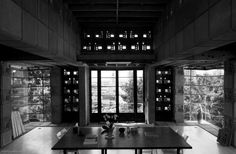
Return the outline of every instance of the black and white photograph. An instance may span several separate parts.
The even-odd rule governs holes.
[[[0,0],[0,149],[0,154],[236,154],[236,0]]]

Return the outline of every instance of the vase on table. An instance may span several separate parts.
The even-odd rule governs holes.
[[[106,133],[107,131],[105,138],[108,139],[113,139],[114,137],[113,130],[114,132],[114,127],[112,127],[106,130]]]

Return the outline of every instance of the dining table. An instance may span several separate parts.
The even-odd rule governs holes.
[[[142,154],[142,151],[146,149],[176,149],[176,154],[180,154],[181,149],[190,149],[193,147],[187,143],[182,136],[169,127],[143,127],[125,128],[125,130],[122,134],[119,130],[120,127],[115,127],[112,133],[112,137],[107,137],[108,133],[104,129],[100,127],[80,127],[78,131],[73,131],[72,127],[68,131],[51,149],[54,150],[63,150],[63,153],[65,154],[69,151],[78,150],[90,150],[97,149],[101,150],[101,154],[107,154],[107,151],[111,149],[131,149],[135,150],[135,154]],[[90,136],[95,138],[90,141]]]

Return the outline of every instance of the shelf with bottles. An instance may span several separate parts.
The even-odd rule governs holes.
[[[164,76],[171,75],[172,75],[172,70],[170,69],[164,70],[158,69],[156,72],[156,76],[161,76],[166,75]]]
[[[64,105],[64,112],[78,112],[79,110],[79,105],[65,104]]]
[[[164,76],[157,76],[156,79],[156,84],[160,85],[165,84],[165,85],[170,84],[172,84],[171,79],[171,77],[166,76],[162,77]]]
[[[79,103],[79,97],[77,96],[65,96],[64,99],[64,103],[66,104],[75,103]]]
[[[64,82],[64,86],[70,86],[75,85],[79,85],[79,81],[78,77],[65,77]]]
[[[159,112],[172,112],[173,110],[172,109],[172,105],[168,104],[166,105],[159,105],[161,106],[156,105],[156,111]]]
[[[152,39],[152,31],[150,30],[146,31],[145,30],[142,34],[142,38],[145,39]]]
[[[114,39],[118,36],[117,35],[115,31],[116,30],[106,30],[105,33],[105,39]]]
[[[117,50],[116,43],[117,42],[113,41],[111,42],[107,42],[106,47],[106,51],[116,51]]]
[[[170,95],[156,95],[156,103],[166,103],[164,104],[168,103],[171,103],[172,99]]]
[[[72,88],[68,88],[64,87],[64,94],[67,95],[78,95],[79,94],[79,90],[77,89]]]
[[[63,93],[63,98],[64,110],[63,108],[64,113],[72,113],[78,112],[79,108],[79,70],[76,68],[64,68],[63,73],[63,88],[64,86]],[[70,115],[66,114],[65,117],[69,116]],[[70,120],[71,119],[66,119],[66,121]]]
[[[77,70],[64,69],[64,74],[63,72],[64,76],[64,77],[69,76],[78,76],[79,75],[79,71]]]
[[[89,32],[84,32],[83,35],[83,39],[88,40],[92,40],[94,38],[93,33]]]

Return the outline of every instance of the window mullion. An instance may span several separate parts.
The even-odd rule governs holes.
[[[118,70],[116,70],[116,113],[119,113],[119,81]]]
[[[98,92],[98,99],[97,97],[98,101],[98,113],[101,114],[101,71],[100,70],[96,70],[98,71],[97,74],[98,72],[97,77],[98,77],[97,79],[98,81],[96,82],[98,82],[97,86],[98,90],[97,88]]]
[[[134,90],[133,90],[134,104],[134,112],[136,115],[137,111],[137,70],[133,70],[133,86]]]

